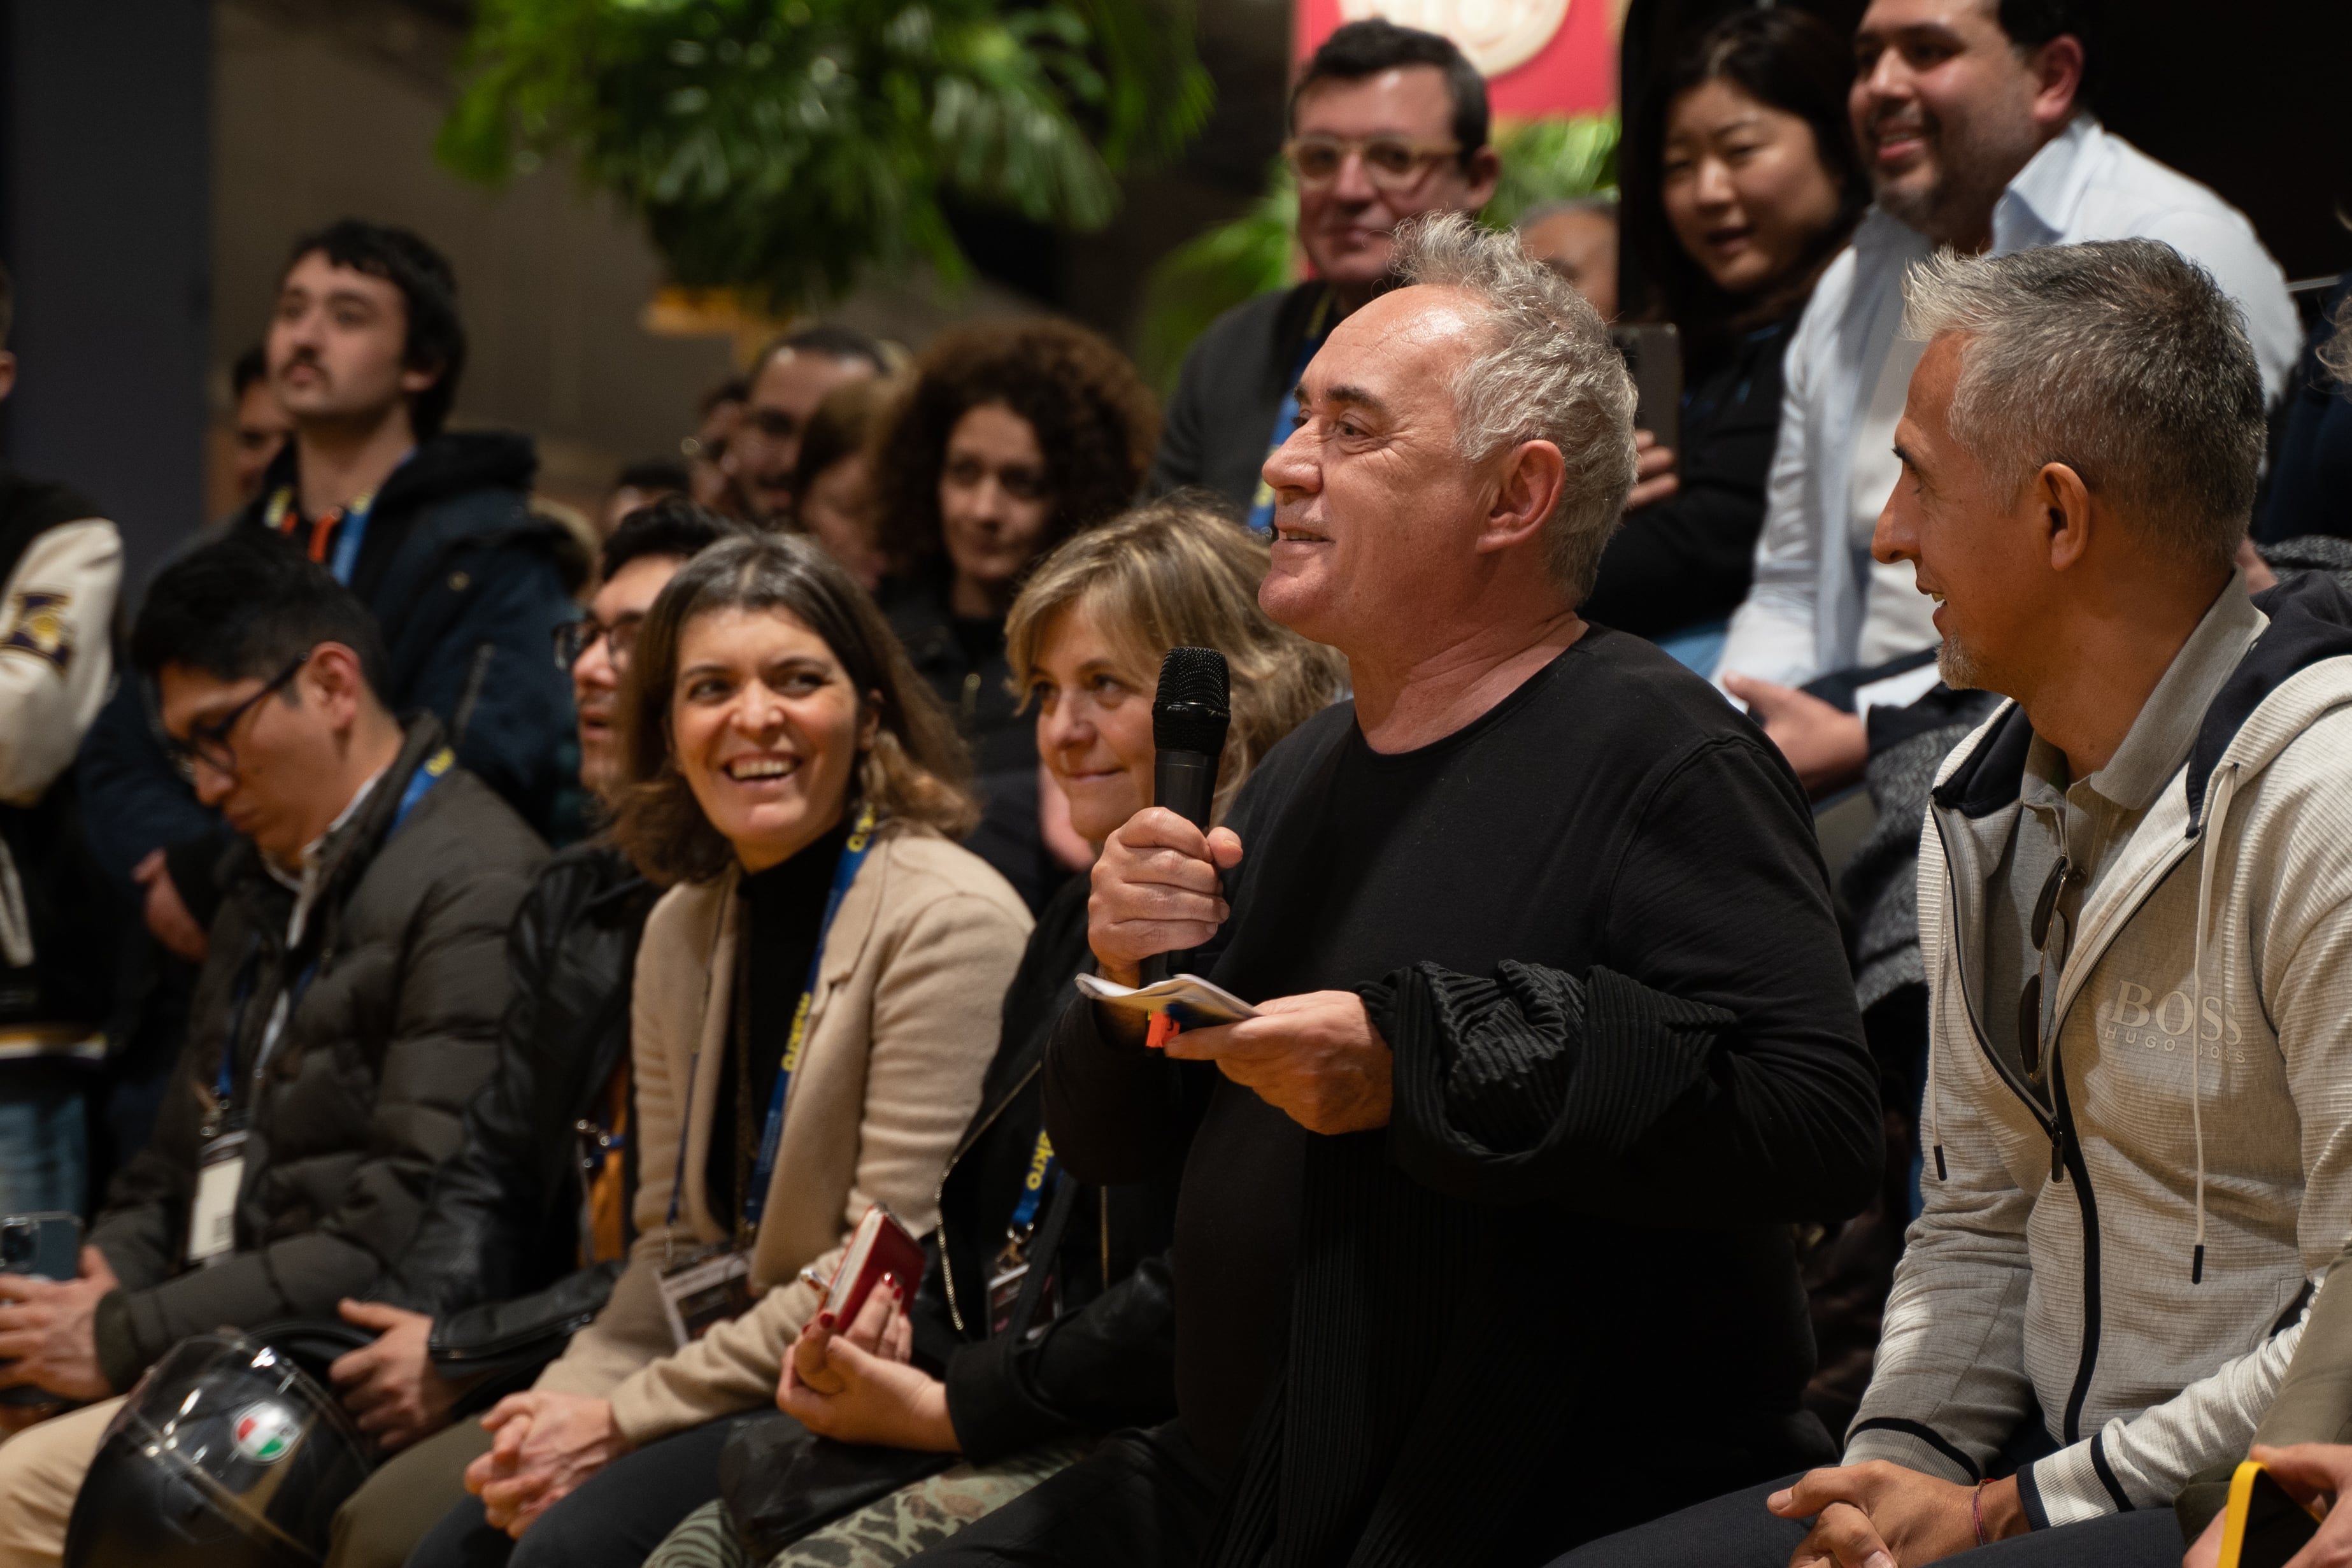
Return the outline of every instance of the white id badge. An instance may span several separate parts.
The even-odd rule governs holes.
[[[192,1265],[205,1265],[234,1251],[236,1207],[244,1178],[246,1133],[237,1131],[216,1137],[205,1145],[201,1154],[188,1234],[187,1262]]]
[[[681,1349],[719,1324],[739,1316],[751,1305],[749,1258],[741,1252],[726,1251],[697,1259],[688,1259],[663,1272],[656,1282],[676,1345]]]

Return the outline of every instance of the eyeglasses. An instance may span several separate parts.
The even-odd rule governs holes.
[[[234,730],[257,705],[286,687],[307,662],[313,650],[306,649],[268,682],[218,720],[202,724],[192,724],[185,742],[165,733],[161,737],[165,754],[184,781],[194,784],[198,762],[224,774],[233,774],[237,763],[229,738]]]
[[[1418,184],[1431,164],[1447,158],[1458,157],[1462,150],[1458,143],[1420,143],[1400,137],[1340,138],[1319,136],[1296,137],[1285,143],[1282,152],[1301,189],[1318,189],[1337,181],[1349,154],[1359,155],[1367,181],[1382,195],[1402,192]]]
[[[2049,1021],[2043,1012],[2043,975],[2054,965],[2063,969],[2068,939],[2065,918],[2057,910],[2058,900],[2074,870],[2068,858],[2062,854],[2040,890],[2031,917],[2029,933],[2038,959],[2037,971],[2025,981],[2018,1005],[2018,1037],[2021,1058],[2030,1082],[2037,1089],[2043,1087],[2047,1063],[2046,1044]],[[2051,942],[2053,926],[2058,929],[2057,951],[2053,953]]]
[[[617,670],[627,665],[644,617],[635,614],[623,616],[609,627],[588,615],[557,626],[553,630],[553,652],[557,667],[568,671],[598,640],[607,640],[608,657]]]

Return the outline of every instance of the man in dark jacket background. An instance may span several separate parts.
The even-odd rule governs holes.
[[[1146,486],[1154,495],[1191,485],[1207,488],[1231,500],[1261,532],[1271,530],[1273,498],[1260,478],[1261,465],[1287,435],[1297,407],[1291,395],[1307,363],[1334,325],[1369,300],[1388,278],[1394,226],[1417,214],[1440,210],[1476,214],[1494,193],[1500,164],[1488,142],[1489,111],[1484,79],[1456,47],[1444,37],[1373,19],[1339,26],[1318,48],[1291,94],[1286,156],[1297,186],[1297,237],[1317,278],[1241,304],[1214,321],[1187,354]]]
[[[458,1150],[462,1107],[488,1073],[508,990],[503,936],[544,849],[509,806],[455,761],[434,716],[396,721],[380,695],[385,660],[373,619],[351,594],[283,542],[245,531],[194,552],[159,576],[132,635],[133,663],[156,683],[173,754],[204,799],[241,835],[215,873],[223,896],[194,1001],[190,1038],[150,1144],[113,1182],[76,1280],[58,1284],[0,1276],[0,1380],[93,1403],[0,1444],[0,1553],[14,1561],[55,1559],[74,1497],[122,1392],[174,1342],[191,1333],[331,1313],[340,1299],[365,1292],[410,1244],[435,1169]]]
[[[564,675],[547,659],[548,637],[575,612],[560,561],[570,542],[559,525],[531,513],[528,496],[538,461],[528,437],[514,433],[445,430],[465,365],[467,344],[452,268],[426,241],[404,230],[347,218],[294,243],[265,344],[269,385],[293,424],[293,435],[232,527],[281,532],[347,585],[375,617],[386,653],[382,696],[392,712],[430,711],[440,720],[464,767],[494,788],[542,834],[553,828],[570,773],[571,715]],[[118,859],[135,860],[161,847],[164,865],[147,879],[152,902],[159,879],[204,924],[215,900],[205,879],[222,846],[176,800],[128,693],[112,703],[92,734],[81,780]]]
[[[458,1412],[529,1380],[604,1303],[626,1256],[635,1183],[628,1031],[636,943],[659,891],[612,845],[595,837],[555,854],[539,873],[508,937],[511,990],[492,1077],[467,1108],[463,1152],[440,1171],[414,1243],[366,1300],[341,1302],[344,1319],[380,1332],[375,1343],[338,1359],[331,1373],[358,1424],[387,1450],[407,1450],[378,1470],[338,1513],[331,1560],[336,1568],[399,1568],[490,1438]],[[619,759],[613,724],[619,681],[644,616],[674,574],[704,547],[745,529],[678,497],[633,512],[604,545],[600,588],[586,616],[566,626],[556,657],[570,671],[578,718],[582,784],[593,795],[618,782]]]

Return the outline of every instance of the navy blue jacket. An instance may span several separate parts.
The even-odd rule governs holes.
[[[457,738],[459,762],[493,788],[545,836],[576,775],[576,739],[568,676],[552,662],[551,628],[576,613],[561,563],[570,540],[559,525],[531,513],[527,501],[536,460],[529,437],[507,433],[444,433],[423,443],[382,487],[350,584],[377,616],[389,656],[391,688],[381,695],[397,714],[429,709]],[[141,683],[125,680],[86,738],[78,765],[99,860],[110,875],[126,884],[130,868],[152,848],[166,847],[174,882],[200,922],[211,913],[210,870],[227,840],[170,766],[153,732]],[[233,518],[230,527],[260,527],[267,497],[297,479],[290,444],[265,479],[262,497]]]
[[[2314,535],[2352,536],[2352,394],[2319,363],[2318,350],[2334,333],[2337,313],[2352,293],[2352,278],[2331,293],[2309,338],[2289,395],[2283,433],[2251,531],[2258,542],[2268,544]]]

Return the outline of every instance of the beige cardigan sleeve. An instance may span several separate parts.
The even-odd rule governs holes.
[[[919,1234],[937,1225],[936,1192],[943,1169],[978,1102],[982,1079],[997,1046],[1002,998],[1020,961],[1030,921],[1008,888],[912,900],[906,918],[877,935],[884,942],[872,994],[868,1063],[856,1167],[834,1245],[815,1264],[826,1273],[868,1204],[883,1202]],[[610,1393],[617,1426],[634,1443],[641,1443],[719,1416],[772,1403],[789,1344],[816,1310],[815,1294],[806,1284],[783,1280],[743,1315],[635,1372]]]

